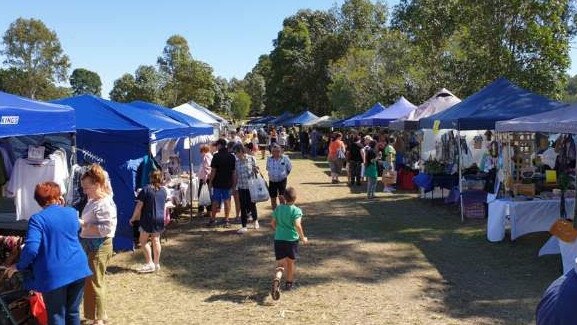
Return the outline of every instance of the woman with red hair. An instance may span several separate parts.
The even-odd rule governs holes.
[[[47,310],[49,324],[80,324],[79,308],[84,289],[84,279],[92,274],[89,268],[87,258],[79,241],[78,233],[81,228],[77,211],[72,208],[63,206],[64,202],[59,185],[53,182],[46,182],[36,185],[34,196],[36,201],[43,209],[29,218],[28,229],[24,247],[18,263],[7,270],[9,276],[18,271],[31,270],[32,277],[25,276],[25,285],[27,289],[42,292]]]

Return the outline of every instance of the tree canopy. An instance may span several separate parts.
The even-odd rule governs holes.
[[[90,94],[98,96],[101,96],[101,91],[102,83],[99,75],[95,72],[83,68],[79,68],[74,70],[70,78],[70,83],[74,95]]]
[[[55,32],[48,29],[41,20],[19,18],[12,22],[2,38],[4,47],[1,52],[6,58],[4,62],[8,69],[3,75],[16,73],[8,77],[16,83],[2,81],[8,91],[32,98],[49,99],[59,92],[56,83],[66,81],[68,70],[70,66],[69,58],[64,53],[61,45]]]

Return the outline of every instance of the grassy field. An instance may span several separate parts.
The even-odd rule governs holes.
[[[305,213],[303,223],[311,244],[302,247],[297,272],[298,290],[283,293],[279,301],[273,301],[269,295],[274,262],[272,233],[269,224],[271,210],[268,203],[259,203],[261,230],[250,229],[247,235],[236,235],[238,227],[209,229],[204,227],[206,220],[198,218],[181,222],[170,229],[161,258],[162,270],[154,274],[138,274],[133,271],[143,260],[141,252],[116,254],[109,270],[109,315],[112,324],[263,324],[273,322],[299,324],[533,324],[536,304],[547,285],[561,273],[560,256],[537,257],[538,251],[549,235],[543,233],[525,236],[513,242],[491,243],[486,241],[486,221],[468,220],[461,224],[457,208],[428,200],[420,200],[414,193],[377,194],[377,199],[367,201],[363,187],[350,188],[345,184],[329,184],[326,162],[299,159],[295,157],[289,182],[299,192],[298,203]]]

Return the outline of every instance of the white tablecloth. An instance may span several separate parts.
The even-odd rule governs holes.
[[[561,254],[562,261],[563,267],[563,275],[575,267],[575,260],[577,257],[577,241],[571,243],[567,243],[558,239],[556,236],[552,236],[542,247],[539,252],[539,256],[547,255],[552,254]]]
[[[560,200],[547,200],[535,199],[530,201],[496,200],[488,204],[488,212],[487,239],[492,242],[503,241],[505,234],[505,223],[510,220],[511,234],[511,241],[519,237],[529,233],[549,230],[551,226],[560,216]],[[573,217],[574,199],[566,199],[566,210],[569,217]]]

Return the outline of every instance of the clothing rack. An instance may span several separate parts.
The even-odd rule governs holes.
[[[83,158],[86,162],[87,161],[94,163],[104,164],[106,160],[93,153],[87,150],[80,148],[76,148],[77,150],[83,153]]]

